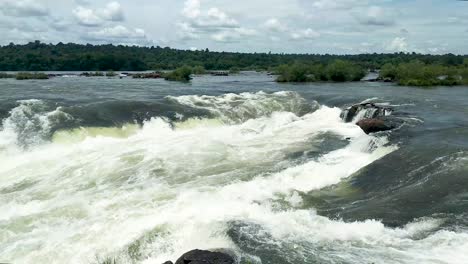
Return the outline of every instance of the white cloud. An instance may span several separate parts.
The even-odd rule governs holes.
[[[256,35],[257,33],[258,32],[252,29],[242,28],[235,28],[235,29],[223,31],[212,35],[212,39],[215,41],[220,42],[236,42],[241,40],[246,37],[250,37]]]
[[[185,21],[177,23],[176,26],[178,31],[177,36],[182,40],[187,40],[202,39],[206,37],[217,42],[234,42],[239,41],[243,38],[255,35],[256,31],[252,29],[248,29],[240,26],[240,23],[235,19],[222,10],[216,7],[202,9],[201,0],[186,0],[182,12]]]
[[[312,2],[311,0],[312,7],[313,7],[317,9],[350,9],[359,5],[361,5],[365,2],[368,2],[364,0],[313,0]]]
[[[207,11],[206,16],[205,16],[199,20],[198,20],[196,24],[200,26],[217,27],[234,27],[238,26],[238,22],[234,19],[230,17],[225,13],[217,8],[211,8]]]
[[[298,40],[313,39],[320,37],[321,34],[318,32],[310,28],[307,28],[307,29],[294,32],[291,34],[291,38],[294,40]]]
[[[123,21],[126,19],[125,18],[122,7],[121,7],[120,3],[116,2],[109,2],[104,9],[98,10],[98,14],[104,19],[110,21]]]
[[[201,4],[200,0],[187,0],[184,5],[184,9],[182,10],[182,14],[187,20],[183,23],[188,23],[192,28],[196,28],[197,31],[220,31],[226,28],[234,28],[239,27],[239,23],[235,19],[231,17],[223,11],[218,8],[214,7],[210,8],[205,11],[201,9]]]
[[[200,14],[201,12],[200,7],[201,9],[201,4],[200,0],[187,0],[184,4],[184,8],[182,12],[183,15],[187,17],[192,19],[197,18]]]
[[[368,8],[362,13],[357,15],[359,20],[361,24],[367,25],[380,26],[387,26],[392,25],[394,24],[394,20],[392,17],[391,11],[383,9],[382,7],[376,6],[372,6]]]
[[[181,22],[176,25],[178,30],[177,33],[178,37],[183,40],[187,40],[198,39],[199,37],[199,36],[196,31],[190,24],[185,22]]]
[[[121,5],[117,2],[109,2],[105,8],[97,9],[97,10],[80,6],[79,6],[72,11],[79,24],[85,26],[98,26],[102,25],[106,21],[124,21],[125,17]]]
[[[408,34],[409,34],[409,31],[407,29],[403,28],[401,29],[400,30],[400,34],[405,34],[403,35]]]
[[[396,37],[388,44],[386,49],[389,51],[398,52],[407,52],[408,50],[408,45],[405,37]]]
[[[287,30],[287,27],[277,19],[275,18],[269,18],[263,25],[263,27],[273,32],[283,32]]]
[[[59,31],[65,31],[71,27],[70,23],[65,20],[61,18],[52,18],[52,21],[50,22],[50,26],[56,30]]]
[[[468,2],[450,1],[443,5],[428,5],[423,1],[414,1],[406,2],[389,0],[279,0],[232,1],[224,0],[162,0],[158,1],[106,0],[71,0],[67,1],[51,0],[0,0],[0,44],[25,40],[44,39],[48,42],[67,42],[92,43],[144,43],[153,36],[158,36],[158,45],[164,39],[167,46],[178,48],[196,47],[217,50],[259,52],[271,50],[277,52],[298,53],[302,52],[317,53],[393,52],[403,50],[442,53],[442,42],[450,42],[445,51],[459,54],[467,52],[466,37],[468,32],[467,23]],[[130,38],[116,38],[116,25],[121,25],[129,31]],[[134,27],[144,28],[147,39],[138,37]],[[102,41],[94,39],[101,35],[114,36],[114,39],[101,37]],[[426,43],[426,39],[433,39],[435,43]],[[89,30],[94,32],[94,36],[90,36]],[[87,29],[81,25],[93,27]],[[257,32],[243,32],[248,30]],[[335,46],[331,43],[341,44]]]
[[[111,27],[106,27],[99,30],[93,31],[86,34],[82,38],[87,41],[102,43],[108,43],[119,44],[145,46],[154,45],[156,41],[149,39],[144,29],[136,28],[129,28],[122,25],[118,25]]]
[[[2,10],[3,14],[7,16],[22,17],[45,16],[49,14],[48,8],[37,1],[31,0],[7,0],[1,4],[0,9]]]
[[[73,13],[78,21],[78,23],[84,26],[98,26],[102,24],[103,20],[96,14],[94,10],[80,6],[73,10]]]
[[[31,21],[26,20],[12,21],[0,19],[0,29],[20,31],[26,33],[39,33],[47,32],[48,29],[47,26],[43,25],[39,23],[34,23]]]
[[[96,31],[90,33],[90,36],[94,37],[94,38],[99,40],[114,39],[129,38],[133,39],[146,38],[146,34],[144,30],[142,29],[136,28],[132,30],[127,28],[127,27],[120,25],[119,25],[112,27],[104,28],[100,30]]]
[[[88,0],[74,0],[75,3],[79,5],[89,5],[90,3],[90,1]]]

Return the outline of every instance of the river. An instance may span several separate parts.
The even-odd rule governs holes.
[[[0,80],[0,263],[99,263],[108,258],[115,259],[117,263],[162,263],[195,248],[206,249],[226,248],[234,251],[241,263],[468,263],[468,87],[438,87],[426,89],[398,86],[386,83],[345,83],[279,84],[265,74],[244,73],[227,77],[197,76],[189,83],[113,78],[60,77],[33,81]],[[344,108],[362,102],[371,102],[394,109],[392,115],[404,122],[394,131],[366,135],[354,122],[346,123],[339,116]]]

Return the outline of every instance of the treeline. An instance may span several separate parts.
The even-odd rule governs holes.
[[[274,74],[278,75],[277,80],[279,82],[316,82],[323,81],[344,82],[359,81],[366,76],[367,72],[363,67],[348,61],[336,60],[326,65],[322,64],[313,64],[309,65],[304,63],[296,63],[289,65],[281,65],[274,69]]]
[[[449,66],[438,64],[426,64],[417,60],[406,63],[402,63],[397,65],[388,63],[382,66],[379,74],[381,79],[386,79],[397,82],[399,85],[410,86],[436,86],[441,85],[445,86],[468,85],[468,60],[465,59],[465,63],[461,65]]]
[[[0,79],[6,79],[13,78],[17,80],[42,80],[49,79],[49,77],[47,74],[43,73],[34,73],[22,72],[18,72],[20,73],[12,74],[4,73],[0,73]]]
[[[271,70],[281,65],[303,64],[312,65],[322,65],[327,72],[327,66],[338,60],[356,65],[361,69],[379,69],[386,64],[397,65],[417,60],[424,64],[435,64],[450,67],[461,66],[468,57],[454,54],[438,55],[428,55],[412,53],[377,54],[346,55],[288,54],[254,53],[211,52],[207,49],[202,51],[177,50],[166,47],[147,47],[103,45],[83,45],[71,43],[67,44],[59,43],[55,45],[35,41],[24,45],[11,44],[0,47],[0,71],[132,71],[155,70],[169,70],[178,68],[186,65],[203,68],[207,70]],[[328,73],[320,78],[331,75]]]
[[[382,81],[395,82],[400,85],[407,86],[445,86],[468,85],[468,59],[465,59],[463,64],[457,65],[427,64],[419,60],[415,60],[405,63],[396,64],[388,63],[384,64],[380,69],[374,72],[378,72],[378,77],[370,81]],[[368,70],[356,63],[340,60],[336,60],[328,64],[300,63],[296,63],[281,65],[275,68],[273,72],[277,75],[277,82],[322,82],[326,81],[337,82],[349,82],[362,80],[367,74]]]

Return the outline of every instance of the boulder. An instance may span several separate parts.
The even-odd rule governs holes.
[[[368,119],[387,116],[393,112],[392,108],[380,106],[373,103],[360,103],[362,104],[357,104],[350,107],[342,111],[340,117],[346,122],[351,122],[358,116],[363,119]]]
[[[390,121],[390,120],[378,118],[372,118],[370,119],[363,119],[357,122],[356,125],[357,125],[367,134],[378,132],[391,130],[397,127],[395,123]]]
[[[196,249],[191,251],[184,254],[177,260],[175,264],[234,264],[235,262],[234,258],[227,254],[218,252],[214,252]]]

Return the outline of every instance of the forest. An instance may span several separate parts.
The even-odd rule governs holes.
[[[212,52],[207,49],[194,51],[173,49],[168,47],[150,47],[79,44],[68,43],[48,44],[36,41],[23,45],[11,44],[0,47],[0,71],[132,71],[155,70],[171,70],[187,65],[192,67],[200,66],[207,70],[229,70],[233,68],[240,70],[269,70],[280,65],[298,63],[327,65],[338,60],[347,61],[365,69],[379,69],[386,64],[397,65],[417,60],[425,64],[434,64],[446,66],[459,66],[465,64],[468,56],[450,54],[442,55],[434,55],[409,53],[344,55],[316,54],[288,54],[254,53]]]
[[[194,51],[173,49],[168,47],[142,47],[136,46],[76,44],[70,43],[47,44],[36,41],[23,45],[11,44],[0,47],[0,71],[38,72],[43,71],[95,71],[104,77],[100,71],[152,71],[173,70],[168,73],[156,73],[156,76],[171,80],[187,81],[191,79],[190,74],[202,74],[206,71],[223,70],[235,73],[244,70],[268,71],[277,76],[277,82],[340,82],[359,81],[370,72],[380,73],[376,81],[391,81],[401,85],[413,86],[460,85],[468,85],[468,56],[451,54],[439,55],[408,53],[342,55],[320,54],[288,54],[254,53],[214,52],[207,49]],[[15,75],[1,73],[0,78],[35,79],[44,79],[48,76],[40,73],[20,73]],[[143,76],[134,75],[138,78]]]

